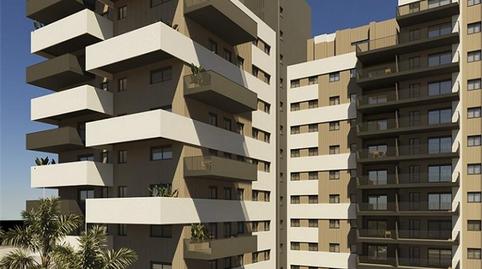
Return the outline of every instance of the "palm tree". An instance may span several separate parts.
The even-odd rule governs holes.
[[[25,222],[25,227],[17,227],[1,234],[0,233],[1,244],[16,247],[16,249],[7,254],[0,262],[0,268],[13,269],[50,269],[73,268],[104,269],[121,269],[126,268],[136,260],[136,255],[132,250],[124,249],[117,251],[106,250],[105,245],[106,233],[104,228],[95,227],[90,231],[81,235],[79,240],[80,246],[78,251],[74,251],[72,247],[61,242],[66,236],[76,231],[80,225],[81,221],[80,217],[76,215],[64,215],[60,213],[59,208],[58,199],[50,198],[40,200],[39,206],[34,210],[21,212]],[[73,262],[78,260],[86,262],[78,266]]]

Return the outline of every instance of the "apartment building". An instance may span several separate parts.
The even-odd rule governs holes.
[[[94,224],[106,225],[114,248],[130,247],[140,256],[133,268],[197,268],[276,268],[277,220],[277,182],[278,55],[277,32],[238,0],[88,0],[26,0],[27,17],[35,21],[36,28],[31,35],[31,53],[45,57],[44,61],[27,68],[27,83],[50,90],[50,94],[31,100],[31,120],[54,125],[49,129],[29,134],[26,138],[28,150],[58,154],[58,161],[54,164],[31,167],[31,187],[58,189],[62,211],[83,215],[87,227]],[[191,236],[194,229],[207,230],[209,239],[203,240]],[[35,207],[35,201],[28,201],[27,208]]]
[[[288,163],[290,204],[287,211],[290,224],[288,235],[289,246],[288,263],[292,269],[304,268],[481,268],[481,224],[482,213],[481,198],[481,131],[480,110],[482,102],[481,89],[481,32],[482,6],[478,0],[400,0],[394,19],[316,37],[308,42],[308,62],[288,67],[288,100],[290,108],[288,115],[288,148],[290,152]]]

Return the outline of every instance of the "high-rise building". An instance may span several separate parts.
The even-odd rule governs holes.
[[[290,224],[288,235],[289,246],[288,263],[291,268],[481,268],[481,161],[481,130],[480,111],[482,103],[481,88],[481,30],[482,8],[479,0],[400,0],[394,19],[316,37],[308,42],[308,62],[288,67],[288,126],[290,133],[288,140],[290,155],[288,162],[290,204],[287,211]]]
[[[31,53],[46,57],[44,61],[27,68],[27,83],[53,91],[31,101],[32,120],[51,124],[56,127],[27,135],[27,149],[58,154],[57,164],[31,167],[31,187],[57,189],[61,200],[61,211],[83,215],[87,227],[94,224],[107,225],[110,245],[115,248],[129,247],[140,256],[133,268],[277,268],[277,246],[282,240],[278,226],[280,216],[277,207],[279,181],[284,169],[277,161],[285,159],[279,150],[278,133],[283,118],[278,110],[284,97],[279,73],[288,65],[305,60],[306,40],[311,34],[309,9],[304,0],[297,1],[303,9],[282,8],[283,3],[266,3],[261,12],[271,12],[270,19],[258,10],[237,0],[57,0],[51,1],[27,0],[26,14],[34,21],[35,29],[31,36]],[[192,230],[204,231],[208,239],[193,237]],[[27,208],[35,207],[37,201],[28,201]],[[285,59],[283,46],[291,48]],[[288,26],[280,33],[283,24]],[[304,30],[291,33],[298,28]]]

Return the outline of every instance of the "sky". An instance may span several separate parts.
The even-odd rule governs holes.
[[[25,0],[0,0],[0,140],[0,220],[19,219],[20,213],[25,207],[25,201],[39,198],[45,196],[56,195],[53,191],[36,190],[30,189],[30,168],[33,164],[36,157],[44,157],[49,155],[39,152],[33,152],[25,150],[25,134],[55,127],[30,121],[30,99],[50,93],[49,91],[25,84],[25,67],[43,61],[41,57],[30,54],[30,33],[33,28],[32,22],[25,17]],[[355,27],[366,24],[372,21],[379,21],[391,18],[395,15],[396,0],[307,0],[312,8],[313,28],[313,35],[333,32],[339,29]]]

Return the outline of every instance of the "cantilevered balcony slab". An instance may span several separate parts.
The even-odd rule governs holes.
[[[48,130],[27,134],[26,138],[27,146],[28,150],[40,151],[44,152],[57,153],[65,151],[79,149],[84,148],[84,144],[76,128],[70,127],[62,127],[59,128]]]
[[[219,74],[213,71],[206,71],[196,75],[188,75],[184,77],[184,95],[188,97],[192,98],[213,106],[218,107],[223,110],[234,113],[239,113],[251,111],[255,111],[257,108],[257,94]]]
[[[420,3],[421,7],[417,10],[410,10],[409,5],[400,6],[397,10],[397,17],[396,17],[399,27],[406,27],[412,25],[419,24],[430,21],[434,21],[439,19],[446,18],[459,14],[460,10],[458,0],[451,0],[449,4],[447,4],[435,7],[430,7],[426,0],[422,0]]]
[[[207,178],[224,180],[235,181],[253,181],[257,180],[257,166],[247,162],[213,156],[197,156],[193,157],[184,157],[184,177],[201,178]]]
[[[85,85],[71,89],[47,95],[36,98],[31,100],[31,120],[36,121],[53,124],[57,124],[61,119],[70,118],[78,116],[90,115],[92,120],[100,119],[112,116],[114,113],[114,98],[111,92],[99,89],[92,86]]]
[[[104,187],[113,185],[113,165],[90,161],[78,161],[80,162],[75,162],[38,166],[31,167],[31,188],[50,188],[76,186],[100,186]]]
[[[58,210],[59,210],[61,214],[66,215],[74,214],[75,215],[83,216],[83,211],[80,206],[79,202],[75,200],[68,200],[62,199],[58,201]],[[39,207],[40,205],[40,201],[38,200],[29,200],[27,201],[26,202],[26,211],[30,211],[35,209]]]
[[[91,80],[95,77],[93,75],[84,71],[84,64],[81,59],[72,54],[64,54],[64,55],[54,58],[45,61],[28,67],[26,73],[26,82],[32,85],[56,91],[59,91],[71,86],[77,85]]]
[[[113,37],[113,23],[108,19],[88,9],[85,9],[60,20],[52,23],[36,30],[31,33],[31,53],[38,54],[44,56],[59,56],[67,53],[76,51],[94,43]]]
[[[186,16],[197,22],[211,31],[224,38],[233,45],[235,45],[256,40],[257,36],[257,23],[247,14],[230,0],[185,0],[184,13]]]
[[[166,197],[142,197],[138,198],[119,198],[97,199],[87,199],[86,204],[86,223],[121,224],[158,225],[220,222],[259,221],[266,219],[266,213],[273,209],[273,205],[267,202],[202,199],[181,198]]]
[[[273,150],[270,144],[250,137],[246,137],[231,131],[214,126],[171,112],[160,109],[156,110],[122,116],[96,121],[86,123],[86,145],[89,147],[94,147],[152,139],[162,138],[178,142],[226,152],[252,158],[259,160],[271,161],[273,157]]]
[[[219,239],[212,239],[204,241],[199,241],[188,239],[184,240],[184,256],[186,259],[207,260],[212,260],[241,255],[257,251],[257,236],[252,235],[250,236],[242,236]]]
[[[92,8],[96,1],[88,0],[26,0],[26,16],[31,19],[35,20],[41,23],[47,24],[68,16],[82,10],[86,8]]]

